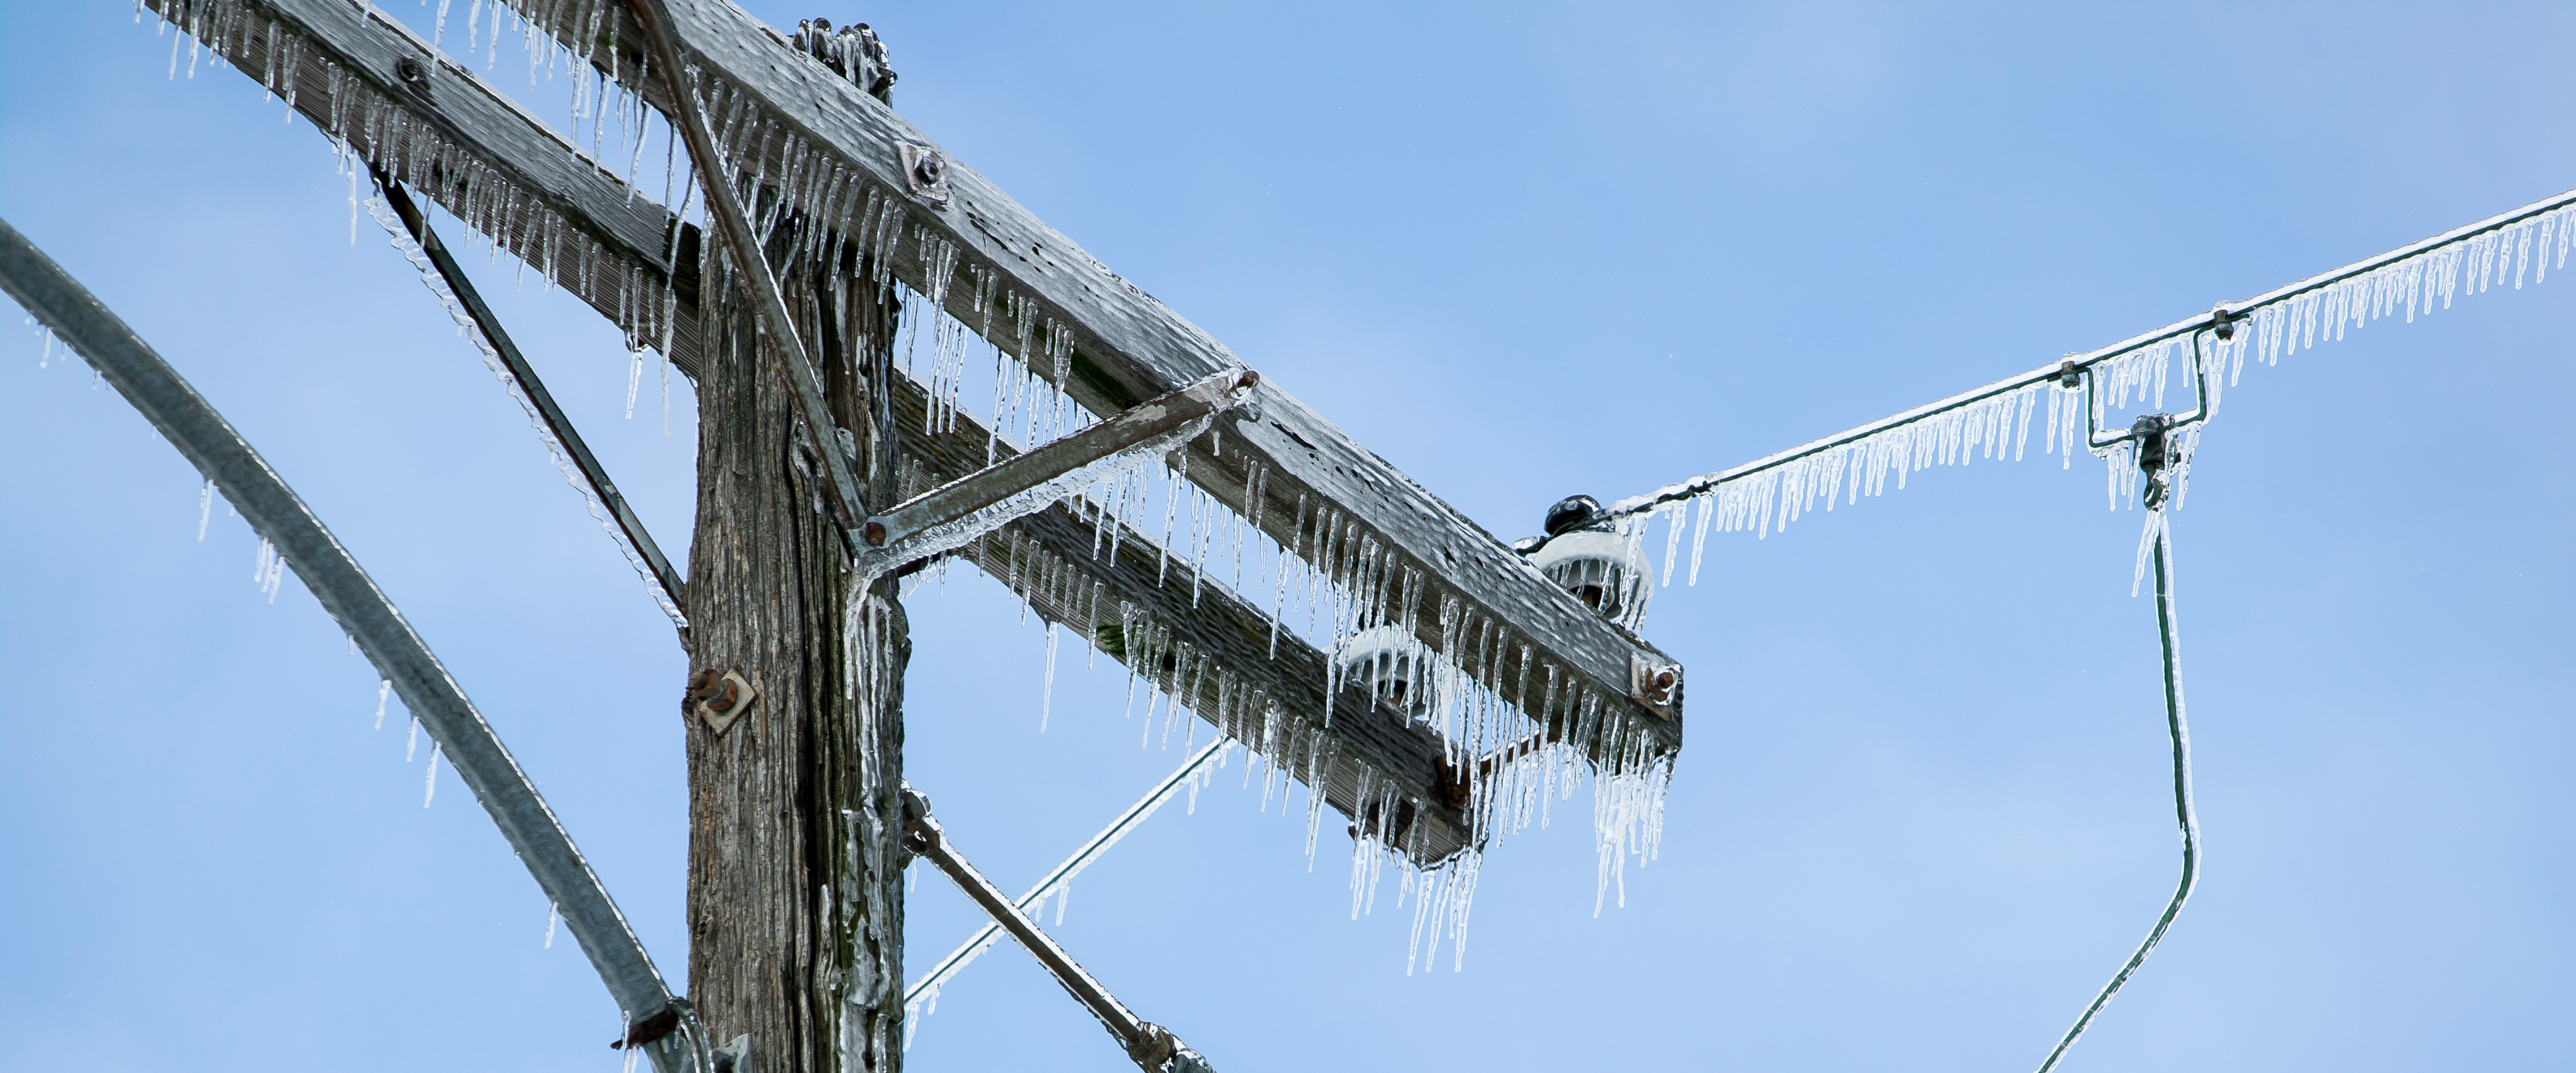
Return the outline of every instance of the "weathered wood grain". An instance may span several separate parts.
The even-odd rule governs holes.
[[[356,114],[363,93],[430,126],[489,170],[487,181],[517,184],[530,192],[525,203],[568,214],[612,257],[642,267],[646,293],[674,286],[674,363],[694,380],[702,377],[694,228],[682,232],[681,279],[668,281],[662,244],[675,225],[667,209],[581,157],[577,148],[469,73],[443,65],[439,71],[463,75],[424,95],[392,90],[389,82],[362,79],[347,85],[348,98],[335,100],[328,90],[330,67],[390,71],[401,55],[427,55],[427,45],[381,14],[368,19],[338,0],[248,0],[247,10],[309,36],[296,108],[323,126],[336,110]],[[1292,632],[1279,635],[1274,656],[1267,616],[1221,586],[1208,583],[1195,607],[1188,597],[1188,567],[1176,559],[1165,583],[1155,583],[1155,540],[1130,528],[1118,538],[1122,553],[1115,563],[1094,563],[1089,523],[1058,507],[1013,529],[1170,626],[1199,650],[1220,655],[1238,675],[1299,718],[1321,724],[1324,710],[1325,655]],[[1426,803],[1426,860],[1437,861],[1467,841],[1465,818],[1447,798],[1438,736],[1371,698],[1363,688],[1345,685],[1331,705],[1340,766],[1327,777],[1326,801],[1347,817],[1361,813],[1353,764],[1367,764],[1395,779],[1405,795]],[[906,376],[894,379],[901,458],[946,481],[984,465],[987,432],[964,413],[953,432],[924,436],[924,389]],[[1229,445],[1224,458],[1194,457],[1191,475],[1234,504],[1244,500],[1241,476],[1228,464],[1241,453]],[[580,263],[560,260],[535,266],[615,319],[614,298],[588,299]],[[268,55],[265,23],[254,24],[233,56],[236,66],[260,79]],[[1273,488],[1266,517],[1274,534],[1294,523],[1296,496]],[[442,201],[453,213],[463,207],[466,191],[450,184]],[[502,226],[519,226],[539,209],[522,206]],[[1060,621],[1066,612],[1043,599],[1036,606]],[[969,559],[998,553],[999,535]],[[375,147],[362,131],[353,136],[362,153]],[[1235,440],[1243,426],[1230,421],[1224,437]],[[1213,698],[1191,697],[1194,710]]]

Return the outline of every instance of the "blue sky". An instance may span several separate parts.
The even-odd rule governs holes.
[[[2576,186],[2565,122],[2571,13],[2558,7],[2273,6],[1461,5],[798,8],[760,2],[763,19],[869,20],[894,48],[900,111],[1041,215],[1503,538],[1528,534],[1556,497],[1636,493],[1932,400]],[[1167,810],[1077,882],[1061,937],[1114,991],[1228,1068],[2008,1069],[2035,1065],[2162,907],[2176,869],[2150,602],[2127,594],[2138,515],[2104,512],[2098,462],[1948,469],[1763,540],[1714,536],[1699,586],[1660,592],[1645,632],[1691,667],[1690,722],[1659,862],[1627,874],[1627,904],[1592,915],[1594,861],[1583,799],[1487,861],[1465,971],[1404,974],[1406,912],[1348,920],[1343,842],[1306,864],[1301,828],[1223,776],[1194,811]],[[2485,295],[2248,373],[2209,432],[2175,535],[2207,873],[2166,943],[2070,1058],[2069,1070],[2552,1066],[2570,959],[2569,523],[2562,435],[2571,280]],[[271,606],[247,579],[258,541],[222,508],[197,542],[198,477],[126,405],[20,331],[0,359],[0,673],[12,686],[0,775],[0,1026],[28,1068],[383,1069],[613,1069],[616,1014],[569,940],[543,950],[547,905],[450,772],[428,810],[398,708],[374,731],[375,677],[293,579]],[[669,974],[684,967],[680,651],[660,615],[408,268],[348,206],[324,141],[230,69],[165,78],[169,44],[121,3],[19,4],[0,19],[0,213],[100,293],[249,436],[406,610],[545,790]],[[1137,745],[1119,674],[1067,651],[1039,734],[1044,637],[993,584],[961,568],[915,596],[907,768],[962,845],[1007,889],[1025,884],[1182,758]],[[665,437],[654,387],[625,419],[626,360],[604,321],[477,255],[468,264],[666,548],[687,545],[695,430],[683,383]],[[1027,958],[1004,947],[952,985],[910,1052],[917,1069],[1130,1068]],[[935,873],[910,899],[912,963],[944,954],[978,919]],[[526,84],[505,52],[496,83],[559,121],[564,83]]]

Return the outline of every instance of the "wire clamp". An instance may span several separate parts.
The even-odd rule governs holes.
[[[2170,441],[2175,422],[2170,414],[2150,413],[2139,417],[2132,425],[2129,437],[2137,444],[2136,453],[2137,464],[2145,479],[2142,489],[2143,504],[2150,510],[2160,509],[2170,489],[2170,471],[2173,461]]]
[[[2218,339],[2223,342],[2230,341],[2234,338],[2237,328],[2237,323],[2243,319],[2244,314],[2230,311],[2222,302],[2211,310],[2211,328]]]

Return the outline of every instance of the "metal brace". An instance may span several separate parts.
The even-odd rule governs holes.
[[[1260,376],[1249,369],[1221,373],[1141,404],[1100,423],[958,479],[867,519],[860,529],[862,578],[878,577],[904,564],[963,546],[1006,521],[1042,510],[1094,480],[1095,467],[1125,453],[1178,446],[1208,430],[1217,416],[1249,403]]]
[[[902,788],[903,848],[931,861],[1010,934],[1110,1031],[1125,1053],[1147,1073],[1214,1073],[1203,1057],[1187,1047],[1167,1029],[1141,1020],[1108,992],[986,878],[949,845],[942,828],[932,816],[928,799],[907,785]]]

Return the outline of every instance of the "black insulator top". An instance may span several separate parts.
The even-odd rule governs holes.
[[[1600,513],[1601,507],[1597,500],[1587,495],[1574,495],[1561,500],[1547,510],[1543,529],[1551,537],[1586,527]]]

